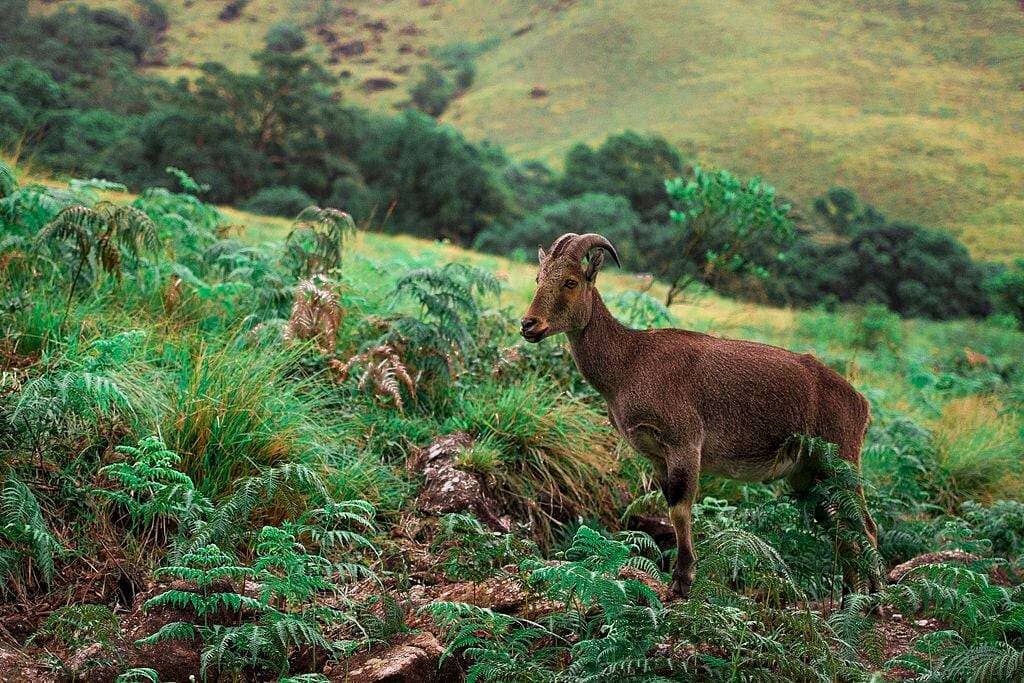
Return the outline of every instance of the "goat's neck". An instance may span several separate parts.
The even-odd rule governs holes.
[[[568,333],[570,348],[577,367],[586,380],[600,393],[607,398],[614,392],[614,387],[618,385],[618,374],[622,371],[624,358],[630,355],[631,338],[634,332],[621,324],[608,310],[598,292],[595,289],[592,312],[587,325],[580,330]]]

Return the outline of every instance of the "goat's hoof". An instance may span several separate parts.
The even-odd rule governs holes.
[[[680,599],[686,599],[689,597],[691,588],[691,582],[684,577],[678,576],[673,576],[669,588],[672,595]]]

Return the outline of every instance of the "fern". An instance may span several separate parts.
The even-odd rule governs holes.
[[[48,640],[57,641],[72,650],[91,643],[99,643],[103,645],[111,645],[120,637],[120,623],[118,618],[106,605],[83,604],[65,606],[54,611],[43,623],[29,640],[30,643],[39,640]]]
[[[143,251],[156,251],[160,245],[157,227],[147,214],[134,207],[101,202],[92,207],[77,205],[68,207],[60,211],[44,228],[38,235],[38,243],[49,245],[55,252],[63,244],[70,241],[73,247],[70,255],[74,264],[75,274],[72,283],[72,295],[85,266],[94,278],[101,270],[121,280],[122,275],[122,260],[127,256],[137,263]]]
[[[332,359],[328,365],[336,374],[336,382],[341,383],[346,381],[352,369],[361,365],[365,368],[358,382],[358,388],[362,391],[372,386],[374,395],[391,401],[400,412],[404,410],[405,403],[400,388],[405,388],[409,396],[416,398],[416,385],[406,365],[393,347],[386,345],[378,345],[351,357],[344,363]]]
[[[160,683],[159,674],[153,669],[146,667],[140,667],[127,670],[122,673],[115,679],[115,683]]]
[[[341,310],[336,293],[318,285],[319,278],[301,281],[296,289],[293,306],[283,335],[285,340],[312,340],[323,355],[330,355],[334,353],[341,316]]]
[[[210,186],[205,184],[201,184],[196,181],[186,172],[178,168],[171,166],[165,167],[165,172],[174,177],[178,182],[183,190],[190,195],[195,195],[209,190]]]
[[[18,185],[17,180],[12,169],[0,160],[0,199],[8,197],[17,189]]]
[[[166,537],[165,519],[193,528],[212,511],[211,503],[196,489],[191,477],[174,468],[180,461],[180,456],[167,449],[158,436],[151,436],[140,441],[138,447],[118,446],[115,450],[129,457],[128,461],[109,465],[100,469],[100,473],[121,485],[119,490],[92,489],[96,495],[115,501],[126,508],[133,521],[141,527],[142,536],[148,540],[148,535],[159,528]]]
[[[716,580],[741,588],[752,587],[759,589],[767,601],[797,600],[803,598],[803,593],[797,585],[786,563],[774,548],[757,536],[740,529],[724,529],[698,544],[698,556],[702,558],[702,569]]]
[[[33,491],[12,472],[4,482],[0,494],[0,545],[5,553],[0,562],[0,569],[5,570],[4,582],[0,586],[4,592],[14,591],[24,595],[24,588],[44,584],[49,584],[53,581],[55,570],[55,558],[61,555],[64,549],[49,528]]]
[[[395,301],[404,298],[412,299],[419,306],[419,315],[402,317],[393,322],[390,335],[392,347],[405,347],[418,356],[418,363],[437,375],[453,375],[458,355],[465,355],[474,345],[473,337],[481,314],[479,298],[487,294],[496,295],[500,292],[500,284],[494,276],[483,270],[460,263],[450,263],[440,268],[423,268],[408,272],[397,281],[393,294]]]
[[[300,213],[286,239],[284,260],[286,265],[296,277],[308,278],[316,274],[323,274],[340,267],[346,241],[355,234],[355,225],[350,215],[339,210],[330,208],[308,207]]]
[[[464,580],[481,581],[492,575],[502,566],[521,562],[537,549],[533,545],[512,535],[493,532],[485,527],[474,516],[467,514],[452,513],[443,516],[439,521],[430,549],[437,558],[446,577],[452,580]]]

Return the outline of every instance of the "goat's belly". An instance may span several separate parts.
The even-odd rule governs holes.
[[[798,463],[797,453],[788,453],[785,448],[778,451],[763,455],[718,455],[706,452],[702,455],[701,472],[748,482],[763,482],[783,478],[793,472]]]

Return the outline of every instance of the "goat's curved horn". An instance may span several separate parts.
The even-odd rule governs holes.
[[[566,247],[570,243],[580,236],[575,233],[565,233],[556,239],[552,244],[548,254],[552,257],[557,257]]]
[[[601,235],[594,233],[587,233],[576,238],[571,245],[572,252],[574,256],[581,259],[593,249],[598,248],[603,249],[609,253],[617,266],[621,268],[621,264],[617,253],[614,247],[608,239]]]

